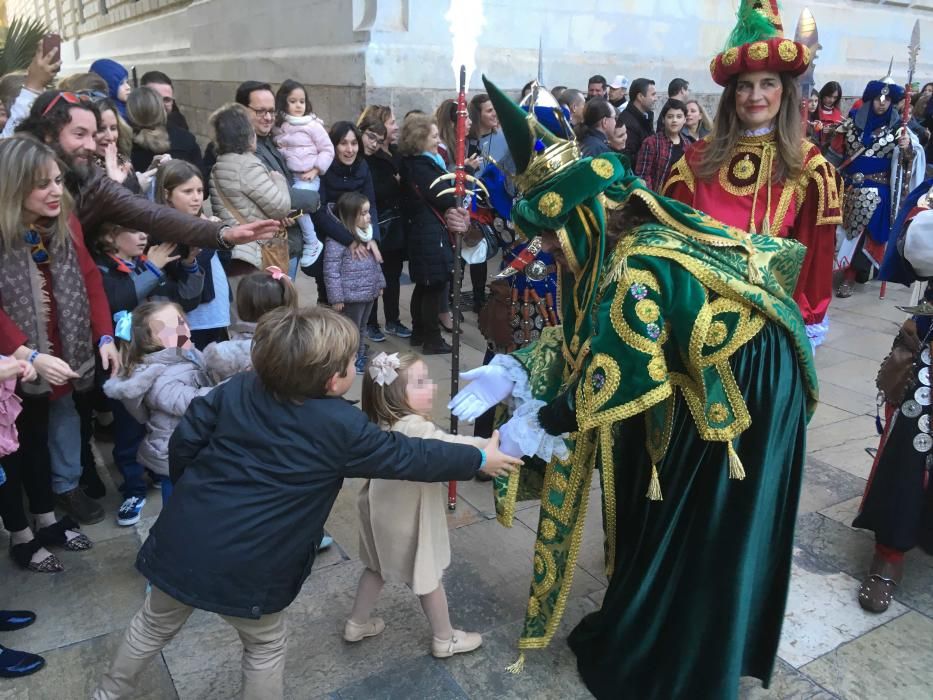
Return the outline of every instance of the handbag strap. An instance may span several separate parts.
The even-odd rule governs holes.
[[[214,188],[226,210],[231,214],[240,225],[243,225],[248,223],[236,207],[235,208],[218,185],[214,182]]]

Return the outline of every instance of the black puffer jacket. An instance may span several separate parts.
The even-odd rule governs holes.
[[[370,170],[375,193],[375,199],[379,214],[380,250],[387,251],[404,250],[406,246],[404,228],[401,214],[402,200],[401,185],[398,177],[400,160],[396,152],[388,153],[380,149],[371,156],[367,156],[366,160]]]
[[[442,283],[448,279],[453,267],[454,254],[450,244],[449,235],[443,218],[445,210],[457,206],[453,194],[439,195],[441,191],[452,186],[450,181],[439,182],[432,188],[432,183],[447,172],[427,155],[404,156],[400,168],[403,196],[403,209],[409,257],[409,275],[416,284]]]
[[[327,205],[338,201],[345,192],[358,192],[366,196],[370,203],[370,212],[372,220],[373,238],[377,242],[381,241],[378,223],[378,209],[370,169],[364,157],[360,156],[352,165],[348,166],[336,159],[321,179],[319,194],[322,206],[312,217],[318,238],[329,237],[347,246],[357,239],[336,218],[326,215]]]

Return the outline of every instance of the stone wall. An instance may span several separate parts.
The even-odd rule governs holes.
[[[276,83],[290,76],[308,85],[316,111],[327,122],[356,116],[365,103],[391,103],[400,115],[413,108],[431,110],[455,88],[446,0],[105,0],[7,0],[8,16],[37,15],[63,35],[64,74],[84,70],[96,58],[111,57],[142,72],[161,69],[177,80],[178,102],[200,138],[207,136],[206,119],[212,110],[232,99],[236,84],[246,79],[262,79]],[[705,103],[713,107],[720,89],[709,79],[708,61],[721,47],[734,22],[735,0],[531,0],[484,0],[485,18],[471,91],[481,90],[480,73],[486,72],[505,89],[515,92],[537,73],[539,39],[544,46],[544,81],[583,89],[590,74],[654,77],[662,93],[672,77],[684,77]],[[787,0],[782,4],[786,32],[792,36],[800,11],[808,5],[816,18],[823,47],[818,59],[815,81],[840,80],[847,96],[859,95],[866,81],[883,76],[892,55],[895,59],[894,77],[902,82],[906,75],[906,46],[914,20],[919,18],[926,48],[921,54],[917,80],[933,79],[933,0]]]

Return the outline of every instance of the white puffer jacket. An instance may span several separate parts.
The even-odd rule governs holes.
[[[219,156],[211,172],[211,204],[215,215],[230,226],[266,219],[281,220],[290,212],[291,200],[288,183],[280,173],[270,171],[254,153],[226,153]],[[258,242],[236,245],[232,257],[246,262],[257,268],[261,268],[261,252]],[[228,209],[227,203],[236,210],[237,215]]]

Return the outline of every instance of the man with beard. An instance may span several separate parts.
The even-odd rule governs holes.
[[[132,230],[157,232],[162,241],[187,244],[194,247],[229,249],[238,244],[272,237],[278,230],[280,223],[268,220],[232,227],[194,217],[136,195],[108,177],[104,170],[92,164],[91,160],[96,148],[95,135],[99,129],[99,113],[91,102],[70,92],[48,91],[39,96],[32,105],[29,115],[17,128],[16,132],[29,134],[52,147],[67,168],[65,184],[75,203],[75,213],[84,232],[91,233],[105,220]]]

